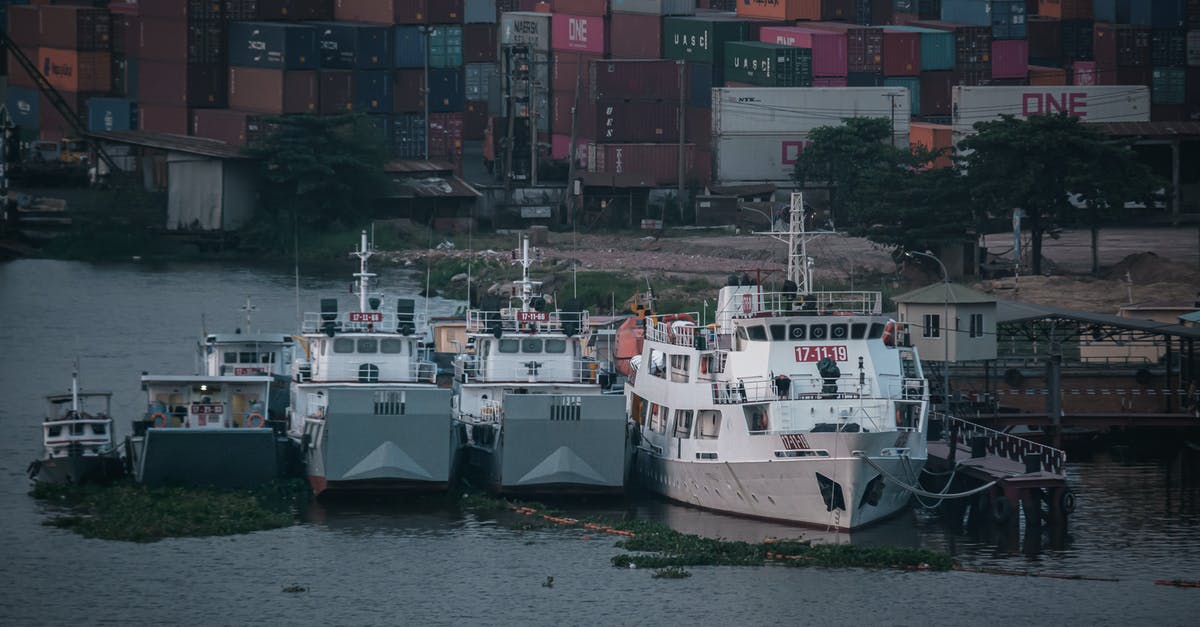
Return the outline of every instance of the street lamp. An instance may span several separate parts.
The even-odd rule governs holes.
[[[939,258],[928,252],[906,251],[905,256],[911,258],[918,256],[930,258],[936,262],[942,274],[943,282],[943,307],[942,326],[945,331],[941,333],[944,350],[943,375],[943,410],[946,414],[950,414],[949,381],[949,335],[950,331],[948,311],[948,302],[950,290],[946,268]]]
[[[418,30],[422,34],[424,67],[424,86],[423,90],[424,100],[423,104],[424,118],[424,145],[423,154],[426,161],[430,160],[429,149],[429,139],[430,131],[429,127],[430,109],[430,93],[431,89],[430,80],[430,38],[434,31],[435,27],[430,25],[418,25]]]

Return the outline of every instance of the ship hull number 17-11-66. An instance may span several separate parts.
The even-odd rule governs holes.
[[[824,358],[828,358],[835,361],[848,361],[848,351],[846,345],[836,345],[832,346],[794,346],[796,362],[817,362]]]

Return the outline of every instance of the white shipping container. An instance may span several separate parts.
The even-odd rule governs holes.
[[[1000,86],[978,87],[954,86],[952,96],[952,127],[956,139],[973,131],[973,125],[978,122],[996,120],[1002,114],[1009,114],[1022,119],[1035,115],[1065,112],[1086,122],[1150,122],[1150,89],[1145,86],[1116,85],[1112,86]]]
[[[800,154],[810,142],[808,132],[761,134],[726,135],[714,136],[713,147],[716,181],[722,183],[770,182],[791,183],[796,160]],[[907,148],[909,139],[906,133],[893,135],[893,146]]]
[[[894,132],[907,138],[911,112],[908,90],[902,87],[853,87],[821,88],[799,87],[757,87],[753,88],[713,88],[712,120],[714,136],[727,136],[743,134],[766,135],[781,133],[805,133],[821,126],[839,125],[845,117],[882,117],[894,120]]]
[[[501,19],[499,43],[500,47],[521,45],[530,46],[537,50],[550,51],[551,14],[534,12],[506,12],[501,15]]]
[[[1194,30],[1187,33],[1186,46],[1186,62],[1188,66],[1195,67],[1200,66],[1200,30]]]
[[[659,15],[695,15],[696,0],[610,0],[611,12]]]

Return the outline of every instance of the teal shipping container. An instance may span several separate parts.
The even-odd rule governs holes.
[[[1152,104],[1175,105],[1185,104],[1186,98],[1186,68],[1154,68],[1152,73],[1151,100]]]
[[[725,80],[763,86],[790,87],[806,87],[812,85],[812,49],[758,42],[726,42]]]
[[[955,58],[955,34],[951,31],[944,31],[926,28],[906,26],[884,26],[884,30],[888,31],[911,32],[920,33],[920,70],[925,71],[953,70]]]
[[[434,27],[429,37],[429,63],[431,67],[440,68],[455,68],[463,65],[463,42],[462,27],[457,25],[443,25]]]
[[[747,23],[736,19],[701,17],[672,17],[663,18],[663,36],[662,40],[663,58],[699,62],[724,67],[725,42],[749,40]]]
[[[885,77],[883,80],[883,85],[889,87],[905,87],[908,91],[910,100],[911,114],[913,116],[921,115],[920,108],[920,77]]]

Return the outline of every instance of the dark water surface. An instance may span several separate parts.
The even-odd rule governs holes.
[[[143,406],[137,380],[140,372],[191,374],[203,313],[209,330],[226,331],[242,323],[238,309],[249,295],[258,309],[254,327],[266,330],[293,330],[297,308],[292,274],[221,266],[93,265],[51,261],[21,261],[0,265],[0,572],[0,625],[135,624],[676,624],[984,625],[1003,624],[1195,624],[1200,611],[1200,590],[1155,586],[1153,579],[1200,579],[1200,487],[1167,471],[1174,456],[1122,465],[1102,455],[1067,468],[1079,505],[1065,536],[1015,539],[948,531],[931,515],[917,510],[850,537],[732,518],[663,503],[648,495],[636,495],[625,501],[558,504],[577,514],[632,512],[688,532],[757,541],[769,536],[925,547],[951,552],[967,566],[1114,578],[1118,583],[972,574],[827,569],[694,567],[686,580],[655,580],[649,571],[612,568],[615,538],[580,530],[514,531],[503,521],[477,517],[443,501],[313,504],[296,527],[231,537],[174,539],[143,545],[86,539],[42,524],[47,512],[28,496],[27,464],[39,455],[43,395],[69,388],[71,359],[80,355],[84,388],[113,391],[120,435]],[[345,294],[347,277],[302,280],[301,308],[315,310],[318,297]],[[382,271],[383,286],[412,294],[418,279],[399,272]],[[447,314],[456,303],[433,298],[429,311]],[[297,595],[281,591],[294,583],[308,590]]]

